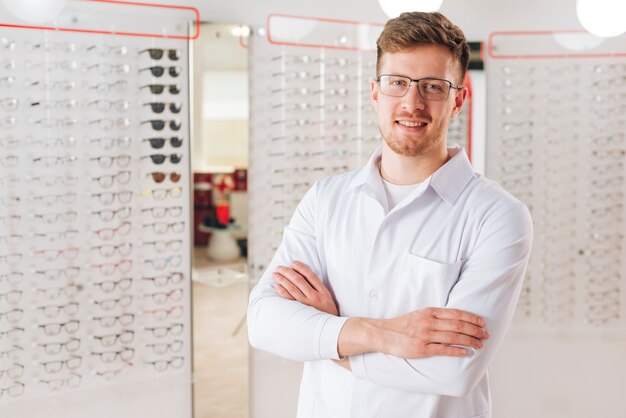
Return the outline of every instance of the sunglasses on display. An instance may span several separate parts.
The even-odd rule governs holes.
[[[164,73],[167,68],[168,74],[172,77],[178,77],[181,73],[181,67],[175,66],[166,67],[162,66],[152,66],[146,68],[140,69],[139,72],[148,71],[155,77],[161,77]]]
[[[176,172],[167,173],[161,172],[152,172],[147,174],[149,175],[147,176],[151,176],[156,183],[161,183],[165,181],[169,176],[169,178],[172,182],[176,183],[180,180],[181,176],[181,174]]]
[[[163,84],[147,84],[149,85],[140,86],[140,89],[149,88],[151,93],[154,94],[162,94],[164,91],[166,87],[167,87],[170,94],[176,95],[180,93],[181,91],[180,86],[176,84],[165,85]]]
[[[152,111],[155,113],[164,113],[165,108],[167,104],[170,112],[176,114],[181,112],[182,106],[180,103],[176,103],[170,102],[172,103],[156,102],[143,103],[144,106],[150,106]]]
[[[159,131],[163,130],[167,123],[169,127],[172,131],[177,131],[181,129],[182,125],[181,121],[173,120],[168,121],[157,119],[151,119],[153,120],[142,121],[141,124],[151,124],[152,129]]]
[[[163,138],[161,137],[156,137],[152,138],[147,138],[143,141],[149,141],[152,148],[157,149],[163,148],[163,147],[168,139],[171,146],[175,148],[181,147],[183,142],[182,138],[178,137]]]
[[[163,164],[168,158],[169,157],[170,162],[174,164],[178,164],[182,159],[182,154],[170,154],[169,156],[164,154],[152,154],[148,156],[143,156],[142,159],[150,158],[154,164]]]
[[[178,61],[180,58],[180,51],[177,49],[173,49],[151,48],[140,50],[139,54],[147,52],[152,60],[159,60],[163,58],[164,54],[166,53],[169,59],[173,61]]]

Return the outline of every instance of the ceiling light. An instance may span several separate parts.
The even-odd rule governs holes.
[[[406,12],[418,11],[423,12],[433,12],[439,10],[444,0],[378,0],[380,6],[388,17],[393,18],[398,17],[401,13]]]
[[[626,32],[626,3],[622,0],[577,0],[576,9],[578,18],[584,29],[594,35],[602,37],[611,37],[618,36]]]

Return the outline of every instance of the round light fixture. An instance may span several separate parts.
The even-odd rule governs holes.
[[[594,35],[601,37],[611,37],[618,36],[626,32],[626,3],[622,0],[577,0],[576,7],[577,16],[584,29]]]
[[[391,18],[398,17],[401,13],[406,12],[418,11],[423,12],[433,12],[439,10],[444,0],[378,0],[379,5],[387,16]]]
[[[1,0],[2,5],[12,14],[19,19],[29,23],[41,24],[41,23],[54,21],[60,14],[67,0]]]

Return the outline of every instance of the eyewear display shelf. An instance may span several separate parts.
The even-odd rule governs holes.
[[[609,335],[623,337],[626,326],[626,284],[624,258],[624,182],[626,154],[626,56],[615,51],[626,51],[626,37],[614,38],[582,52],[565,49],[564,44],[583,46],[592,37],[576,32],[553,33],[495,33],[491,38],[487,71],[488,98],[487,175],[528,205],[534,221],[534,241],[531,259],[516,316],[516,329],[536,333],[581,336]]]
[[[7,417],[191,417],[191,378],[189,94],[189,47],[185,40],[0,27],[0,356],[0,416]],[[129,12],[103,16],[95,13],[100,22],[109,18],[120,27],[143,17]],[[188,28],[188,20],[170,22]]]
[[[249,266],[253,281],[258,280],[272,258],[282,239],[282,233],[298,203],[316,180],[360,168],[381,141],[376,114],[371,103],[371,82],[375,78],[376,40],[383,25],[292,16],[272,15],[268,18],[267,37],[253,36],[249,43],[251,112],[250,119],[250,206],[255,209],[250,212],[250,236]],[[469,134],[467,106],[450,127],[447,143],[467,146]]]

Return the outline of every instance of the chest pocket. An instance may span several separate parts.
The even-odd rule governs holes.
[[[411,299],[410,303],[416,309],[420,309],[426,307],[445,307],[447,303],[449,294],[451,290],[457,281],[464,261],[460,261],[452,263],[443,263],[411,254],[407,253],[405,264],[405,274],[410,275],[409,284],[409,296]]]

